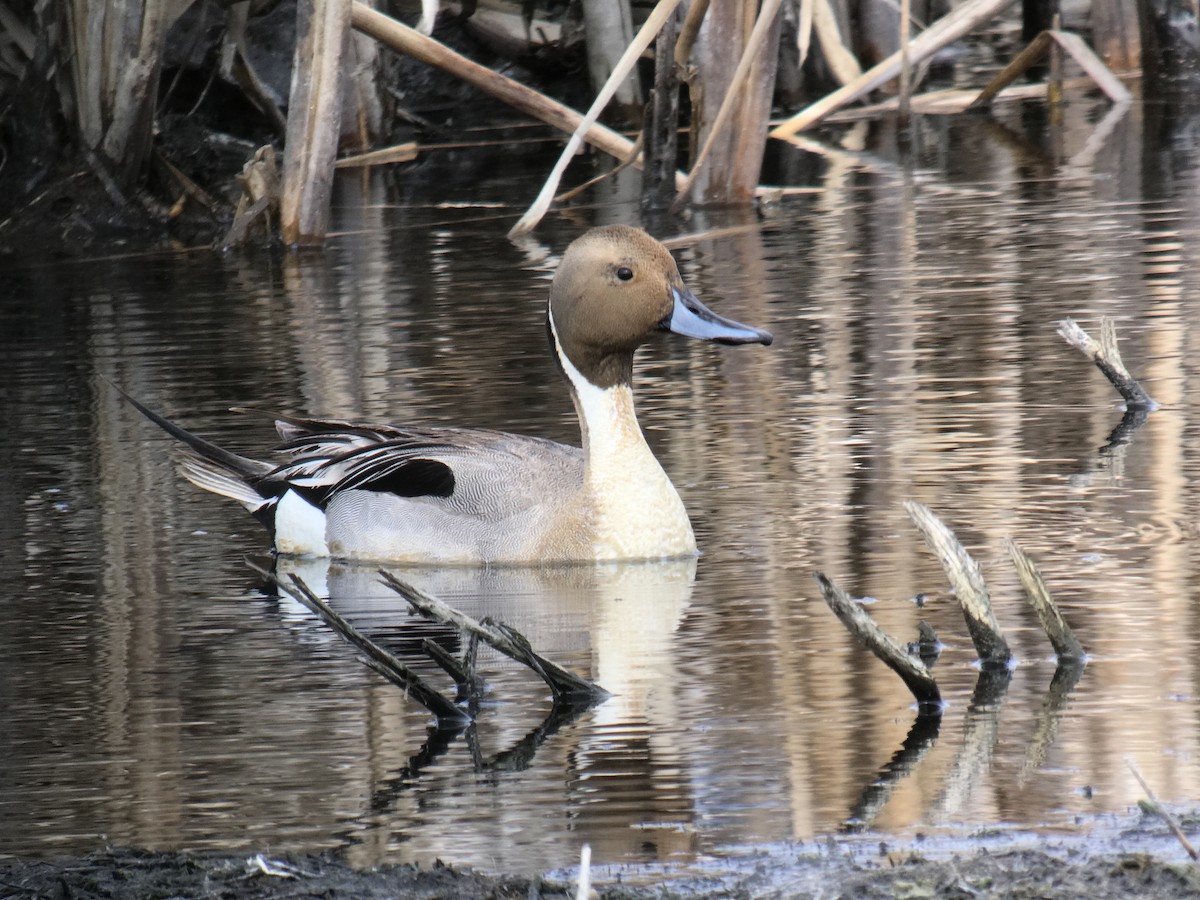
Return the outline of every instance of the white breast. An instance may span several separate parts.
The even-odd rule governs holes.
[[[595,528],[595,559],[623,559],[685,556],[697,552],[690,520],[676,489],[646,443],[636,417],[631,386],[619,385],[603,389],[591,383],[560,350],[556,335],[555,347],[574,392],[582,425],[585,454],[585,486]]]

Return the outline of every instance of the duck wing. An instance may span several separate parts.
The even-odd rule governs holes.
[[[500,508],[510,511],[545,478],[555,483],[582,483],[583,450],[548,440],[486,429],[448,427],[425,428],[353,423],[341,420],[276,416],[276,427],[285,442],[277,450],[286,458],[265,480],[285,483],[322,510],[338,495],[355,489],[406,498],[439,498],[463,512],[485,515]]]

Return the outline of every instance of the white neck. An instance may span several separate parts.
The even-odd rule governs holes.
[[[632,388],[626,383],[603,389],[589,381],[563,352],[552,317],[549,321],[557,355],[570,383],[581,427],[585,461],[584,482],[598,517],[598,540],[612,546],[598,552],[598,557],[623,558],[679,555],[694,552],[694,537],[680,497],[645,440],[636,418]]]
[[[586,465],[589,471],[596,465],[603,466],[607,460],[633,453],[655,459],[645,441],[636,417],[632,389],[629,385],[619,384],[609,388],[600,388],[589,380],[563,352],[555,324],[551,315],[550,326],[554,341],[554,349],[571,386],[572,395],[580,422]]]

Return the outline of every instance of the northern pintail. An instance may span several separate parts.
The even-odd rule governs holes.
[[[197,486],[238,501],[271,530],[277,553],[383,562],[533,564],[547,562],[652,559],[696,554],[693,530],[680,497],[644,439],[635,414],[631,382],[634,350],[663,330],[721,344],[772,343],[771,333],[716,315],[684,286],[674,259],[663,245],[639,229],[614,225],[592,229],[569,245],[552,280],[547,321],[551,346],[570,388],[581,426],[583,448],[486,429],[376,425],[278,415],[275,423],[282,440],[280,464],[258,461],[223,450],[129,398],[142,413],[184,444],[180,472]]]

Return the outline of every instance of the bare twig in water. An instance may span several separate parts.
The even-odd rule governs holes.
[[[1131,759],[1126,758],[1126,763],[1131,772],[1146,793],[1151,809],[1163,819],[1172,833],[1193,860],[1200,860],[1200,854],[1190,842],[1173,816],[1163,807],[1146,781]]]
[[[1060,661],[1082,661],[1085,656],[1084,650],[1051,596],[1039,571],[1034,563],[1014,541],[1008,540],[1007,545],[1008,551],[1027,595]]]
[[[1124,366],[1118,349],[1114,322],[1109,316],[1101,317],[1101,340],[1097,342],[1071,318],[1065,318],[1058,323],[1057,332],[1065,341],[1078,349],[1090,358],[1124,398],[1128,408],[1156,409],[1158,405]]]
[[[903,645],[881,629],[873,619],[839,587],[820,571],[814,575],[820,585],[825,601],[839,619],[861,644],[869,649],[898,675],[917,700],[919,715],[940,715],[942,710],[941,696],[936,681],[922,661],[907,652]]]
[[[981,661],[986,665],[1007,665],[1013,656],[994,615],[987,587],[978,566],[947,526],[924,505],[913,501],[905,501],[903,505],[929,547],[939,559],[961,605],[967,626]]]
[[[365,636],[312,592],[301,578],[292,574],[290,584],[284,582],[275,574],[247,560],[251,568],[273,583],[320,618],[331,628],[363,654],[361,658],[364,663],[399,687],[436,717],[440,728],[462,728],[471,723],[470,717],[451,701],[427,685],[414,673],[389,652]]]
[[[398,593],[419,613],[457,628],[465,634],[478,637],[498,651],[529,667],[547,683],[555,699],[597,701],[611,696],[606,690],[592,682],[582,678],[535,653],[526,639],[514,630],[504,625],[486,620],[477,621],[401,580],[385,570],[379,570],[384,583]]]

